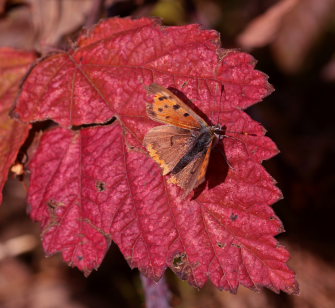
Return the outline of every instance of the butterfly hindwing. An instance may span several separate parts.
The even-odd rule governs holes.
[[[179,172],[175,174],[169,179],[168,183],[173,183],[181,187],[185,190],[183,197],[187,196],[190,192],[201,184],[205,181],[205,177],[209,161],[211,150],[213,146],[213,138],[206,151],[204,151],[196,157],[184,168]]]
[[[208,126],[206,122],[199,116],[188,106],[169,90],[157,84],[151,84],[148,88],[150,93],[154,94],[154,103],[147,103],[147,113],[150,118],[155,121],[168,124],[172,124],[179,127],[189,129],[200,129],[201,127]]]
[[[184,129],[171,125],[165,125],[152,128],[146,135],[143,142],[148,151],[150,156],[160,165],[163,170],[163,175],[168,174],[188,151],[195,139],[194,135],[192,135],[192,131]]]

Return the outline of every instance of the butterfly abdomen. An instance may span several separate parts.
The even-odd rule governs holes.
[[[201,129],[201,130],[190,149],[181,159],[173,169],[171,172],[172,174],[176,174],[182,170],[192,161],[197,157],[200,155],[205,155],[209,146],[210,146],[212,139],[214,136],[210,129],[207,127],[205,127]]]

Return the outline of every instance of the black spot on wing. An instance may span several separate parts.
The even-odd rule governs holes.
[[[180,107],[180,105],[176,104],[177,105],[173,105],[173,109],[176,110],[178,110]]]
[[[183,115],[184,117],[188,117],[189,115],[189,113],[184,113]]]
[[[158,111],[161,112],[163,111],[163,108],[158,108]]]
[[[148,109],[147,111],[150,116],[155,117],[157,116],[156,111],[155,113],[152,109]]]
[[[161,96],[157,98],[161,101],[168,99],[167,98],[166,96],[165,96]]]

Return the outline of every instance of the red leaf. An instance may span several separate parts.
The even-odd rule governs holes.
[[[271,140],[264,136],[265,130],[241,110],[261,99],[272,91],[266,75],[254,69],[254,60],[250,55],[235,51],[225,51],[219,48],[219,38],[217,32],[201,30],[197,25],[163,28],[154,20],[145,18],[137,20],[114,18],[101,23],[80,38],[76,49],[46,58],[35,67],[26,81],[16,109],[19,116],[27,122],[50,118],[65,126],[105,122],[116,115],[117,119],[113,125],[99,126],[73,131],[62,128],[54,129],[45,134],[31,166],[32,173],[29,197],[33,218],[42,223],[44,248],[50,254],[61,251],[66,261],[88,273],[98,267],[112,239],[116,242],[132,267],[137,267],[151,279],[158,280],[168,266],[193,285],[201,287],[209,278],[217,287],[235,292],[239,284],[255,289],[265,286],[277,292],[281,290],[290,293],[299,292],[293,273],[286,264],[290,254],[272,237],[283,231],[282,224],[269,206],[281,198],[281,193],[260,163],[276,154],[278,150]],[[167,182],[159,167],[146,153],[142,146],[143,135],[155,124],[145,114],[146,91],[145,87],[153,82],[177,89],[184,95],[214,123],[225,125],[231,138],[224,138],[224,152],[232,168],[228,168],[226,161],[218,150],[213,152],[207,176],[209,185],[196,192],[195,200],[181,200],[179,188]],[[241,131],[249,135],[234,134]]]
[[[34,68],[25,83],[16,110],[21,119],[25,121],[36,121],[51,118],[65,126],[104,122],[116,115],[146,116],[144,103],[146,93],[144,87],[154,81],[167,86],[180,86],[187,83],[183,90],[196,105],[200,105],[203,112],[213,118],[212,112],[222,112],[230,108],[244,108],[258,102],[273,90],[266,80],[266,75],[253,69],[255,62],[250,55],[235,51],[223,51],[219,49],[219,38],[217,32],[201,30],[198,25],[162,28],[155,20],[146,18],[137,20],[114,18],[99,24],[92,30],[79,38],[78,48],[65,53],[56,54],[47,58]],[[223,83],[225,90],[222,96],[221,87]]]
[[[8,114],[11,108],[18,91],[18,86],[22,78],[35,58],[33,53],[21,51],[9,48],[0,48],[0,124],[1,122],[0,132],[0,205],[2,202],[2,190],[8,176],[9,169],[14,162],[17,156],[17,153],[27,137],[30,125],[21,123],[10,118]]]

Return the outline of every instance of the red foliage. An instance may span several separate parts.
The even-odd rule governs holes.
[[[112,240],[117,243],[131,267],[137,267],[150,279],[158,280],[168,266],[194,286],[201,287],[209,279],[219,288],[236,292],[239,283],[254,289],[265,286],[277,292],[281,290],[292,294],[299,291],[293,274],[286,264],[290,254],[273,238],[284,229],[270,206],[282,196],[274,181],[261,165],[262,161],[276,154],[278,150],[271,140],[264,136],[265,131],[260,124],[252,120],[241,110],[261,100],[272,91],[266,75],[254,69],[255,61],[250,55],[241,52],[220,49],[218,33],[202,30],[196,25],[177,27],[161,27],[155,20],[146,18],[136,20],[115,18],[103,22],[80,37],[75,49],[45,58],[34,68],[25,82],[16,110],[16,115],[26,122],[52,119],[64,127],[51,130],[44,135],[37,153],[30,166],[32,173],[29,197],[32,218],[42,223],[44,247],[47,253],[61,252],[68,263],[88,273],[99,266]],[[159,167],[146,153],[142,145],[143,136],[155,123],[146,117],[145,104],[147,97],[145,87],[153,82],[177,89],[190,100],[212,123],[225,125],[231,138],[225,138],[219,148],[225,152],[226,160],[219,151],[213,152],[207,176],[209,185],[200,189],[192,200],[181,200],[179,188],[172,184],[168,184]],[[73,130],[67,129],[72,125],[103,123],[116,116],[114,124]],[[235,135],[240,131],[248,135]]]
[[[29,131],[30,125],[11,119],[8,114],[12,106],[17,93],[19,84],[21,79],[27,71],[30,65],[35,59],[35,55],[29,52],[17,51],[10,48],[0,48],[0,124],[1,122],[0,131],[0,205],[2,202],[2,190],[8,176],[8,171],[11,165],[15,162],[19,149],[27,137]]]

